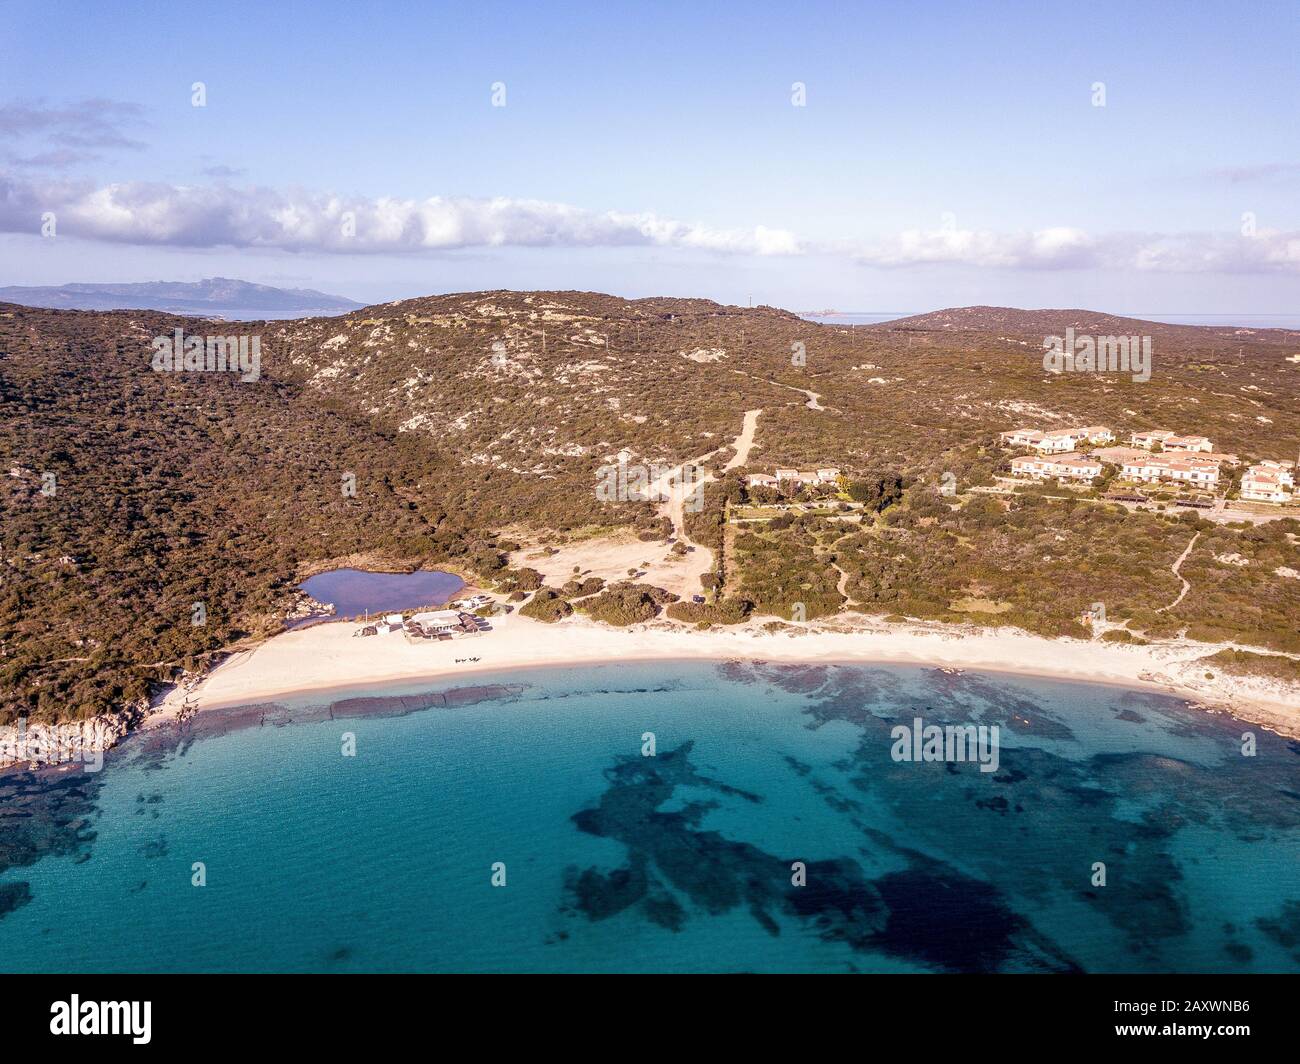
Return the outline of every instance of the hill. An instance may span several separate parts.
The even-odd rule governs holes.
[[[329,317],[222,328],[259,337],[262,364],[256,381],[232,373],[152,372],[152,338],[213,332],[212,322],[149,311],[82,312],[0,305],[0,719],[24,711],[46,718],[87,716],[145,693],[224,647],[277,630],[298,579],[339,559],[394,566],[435,564],[508,591],[530,583],[507,559],[521,543],[558,544],[628,529],[651,545],[666,535],[665,519],[649,502],[600,500],[600,469],[618,460],[667,467],[715,451],[705,511],[687,517],[691,537],[713,552],[718,598],[730,620],[754,610],[788,618],[800,603],[811,617],[849,609],[952,621],[1009,623],[1047,634],[1084,634],[1077,617],[1095,601],[1148,637],[1191,636],[1299,651],[1300,581],[1277,573],[1300,570],[1296,521],[1229,530],[1187,514],[1142,514],[1038,491],[1008,498],[974,493],[1007,464],[996,434],[1019,424],[1108,424],[1121,433],[1154,426],[1201,433],[1244,457],[1293,458],[1300,435],[1300,344],[1293,333],[1257,329],[1226,344],[1219,329],[1182,326],[1156,337],[1152,379],[1042,372],[1041,338],[1076,320],[1096,328],[1114,320],[1080,311],[950,311],[917,319],[931,324],[852,327],[813,324],[785,311],[670,298],[631,300],[593,293],[489,291],[406,300]],[[806,514],[761,527],[726,524],[726,502],[745,499],[739,474],[779,467],[838,467],[888,507],[857,525]],[[722,477],[745,411],[762,409],[747,464]],[[1197,529],[1203,532],[1180,571],[1194,589],[1166,613],[1182,585],[1170,568]],[[950,503],[935,491],[948,474],[961,493]],[[205,624],[192,625],[193,603],[204,602]],[[356,494],[340,491],[345,474],[355,477]]]
[[[1300,344],[1300,330],[1171,324],[1080,309],[1035,310],[982,306],[946,309],[870,325],[865,328],[965,331],[1039,336],[1058,335],[1072,327],[1077,334],[1102,335],[1141,335],[1200,344],[1217,341],[1230,342],[1249,337],[1253,342],[1294,347]]]

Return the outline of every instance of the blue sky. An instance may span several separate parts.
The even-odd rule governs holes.
[[[1176,313],[1264,314],[1300,308],[1300,5],[1183,3],[831,4],[332,4],[6,4],[0,94],[0,284],[227,277],[326,289],[367,301],[477,288],[591,288],[629,295],[676,294],[808,308],[919,310],[975,302]],[[54,238],[39,235],[47,209],[58,221]],[[206,107],[191,106],[193,82],[206,85]],[[505,83],[505,107],[491,106],[492,83]],[[806,86],[806,107],[791,106],[793,83]],[[1104,82],[1105,106],[1094,106],[1095,83]],[[339,236],[349,212],[357,232]]]

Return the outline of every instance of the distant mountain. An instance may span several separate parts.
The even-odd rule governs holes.
[[[57,286],[18,286],[0,287],[0,300],[27,306],[54,309],[102,310],[156,310],[185,315],[222,318],[228,320],[272,320],[343,314],[362,308],[363,304],[345,298],[307,289],[283,289],[239,280],[216,277],[194,282],[155,282],[112,284],[76,283]]]
[[[947,309],[895,319],[869,326],[881,330],[897,329],[959,331],[1019,335],[1056,335],[1071,327],[1079,334],[1105,335],[1134,334],[1194,339],[1254,337],[1275,342],[1295,343],[1296,330],[1265,328],[1249,328],[1233,325],[1194,325],[1172,324],[1079,309],[1023,309],[987,306],[971,306]]]

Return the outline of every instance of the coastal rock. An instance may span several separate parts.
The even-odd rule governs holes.
[[[0,728],[0,768],[26,763],[32,765],[54,765],[72,762],[100,763],[103,752],[117,744],[133,727],[142,710],[142,706],[132,705],[118,712],[80,721],[51,724],[22,720]]]
[[[295,594],[293,602],[285,616],[285,620],[290,622],[322,616],[331,616],[336,614],[336,607],[332,604],[323,603],[315,599],[310,595],[299,590]]]

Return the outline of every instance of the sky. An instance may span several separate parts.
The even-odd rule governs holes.
[[[479,289],[589,289],[629,296],[672,295],[808,309],[914,312],[975,303],[1147,313],[1253,316],[1300,312],[1300,3],[1271,3],[571,3],[53,4],[7,0],[0,49],[0,285],[196,279],[215,275],[327,291],[367,302]]]

